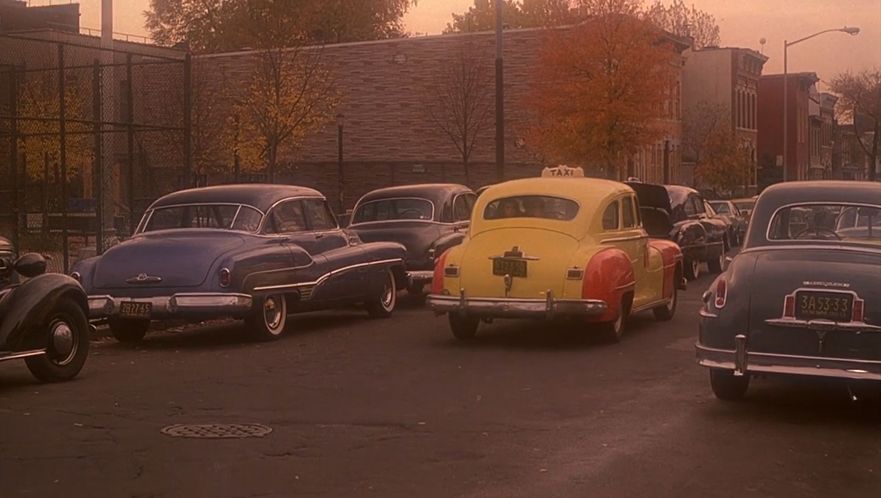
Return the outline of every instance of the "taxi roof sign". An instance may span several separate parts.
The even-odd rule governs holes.
[[[555,167],[545,167],[542,171],[541,177],[584,177],[584,172],[582,167],[571,167],[564,165],[559,165]]]

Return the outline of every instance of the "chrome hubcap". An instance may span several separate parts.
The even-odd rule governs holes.
[[[269,329],[274,330],[278,328],[282,320],[282,310],[280,305],[275,297],[268,297],[264,303],[264,319],[266,324]]]
[[[388,309],[391,307],[394,297],[393,285],[390,279],[392,278],[391,275],[384,285],[381,301],[382,306],[386,309]]]
[[[53,356],[53,361],[57,364],[64,365],[70,362],[76,353],[77,346],[74,332],[70,325],[63,321],[56,321],[51,328],[51,336]]]

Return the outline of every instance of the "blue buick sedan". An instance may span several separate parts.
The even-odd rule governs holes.
[[[396,290],[407,283],[404,246],[390,242],[362,243],[358,237],[341,229],[320,191],[296,186],[255,184],[218,186],[179,191],[160,198],[147,209],[133,237],[99,256],[81,261],[73,269],[72,276],[80,282],[88,295],[89,317],[94,320],[106,320],[114,336],[121,342],[137,342],[145,336],[152,321],[176,318],[199,320],[218,318],[244,319],[251,334],[262,341],[280,337],[290,313],[362,303],[371,317],[389,317],[396,305]]]

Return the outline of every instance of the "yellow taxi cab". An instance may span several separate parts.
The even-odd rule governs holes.
[[[658,320],[670,320],[675,312],[678,288],[684,288],[681,251],[675,243],[665,240],[651,239],[643,228],[637,199],[633,190],[623,183],[583,177],[581,168],[545,168],[542,177],[509,181],[491,186],[479,197],[473,211],[469,232],[461,245],[449,249],[437,259],[429,304],[437,314],[447,314],[453,335],[462,340],[474,338],[480,322],[498,318],[574,318],[590,323],[611,341],[620,341],[627,315],[650,309]]]

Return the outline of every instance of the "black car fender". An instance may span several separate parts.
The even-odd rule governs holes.
[[[30,279],[9,291],[0,301],[0,348],[9,351],[22,351],[32,349],[39,349],[45,346],[47,340],[42,334],[49,332],[40,329],[39,325],[44,324],[61,299],[71,299],[82,307],[84,313],[88,314],[87,297],[80,284],[74,279],[66,275],[55,273],[48,273]]]
[[[755,258],[750,254],[742,254],[735,257],[725,271],[716,277],[703,296],[704,303],[700,311],[700,333],[699,337],[701,344],[714,348],[733,349],[736,335],[743,334],[748,336],[750,325],[749,320],[752,290],[751,285],[755,264]],[[724,305],[717,307],[717,298],[720,292],[720,284],[723,280],[725,288]]]
[[[439,257],[443,253],[450,248],[461,244],[467,234],[463,231],[456,231],[454,232],[446,233],[437,239],[433,244],[435,258]]]

